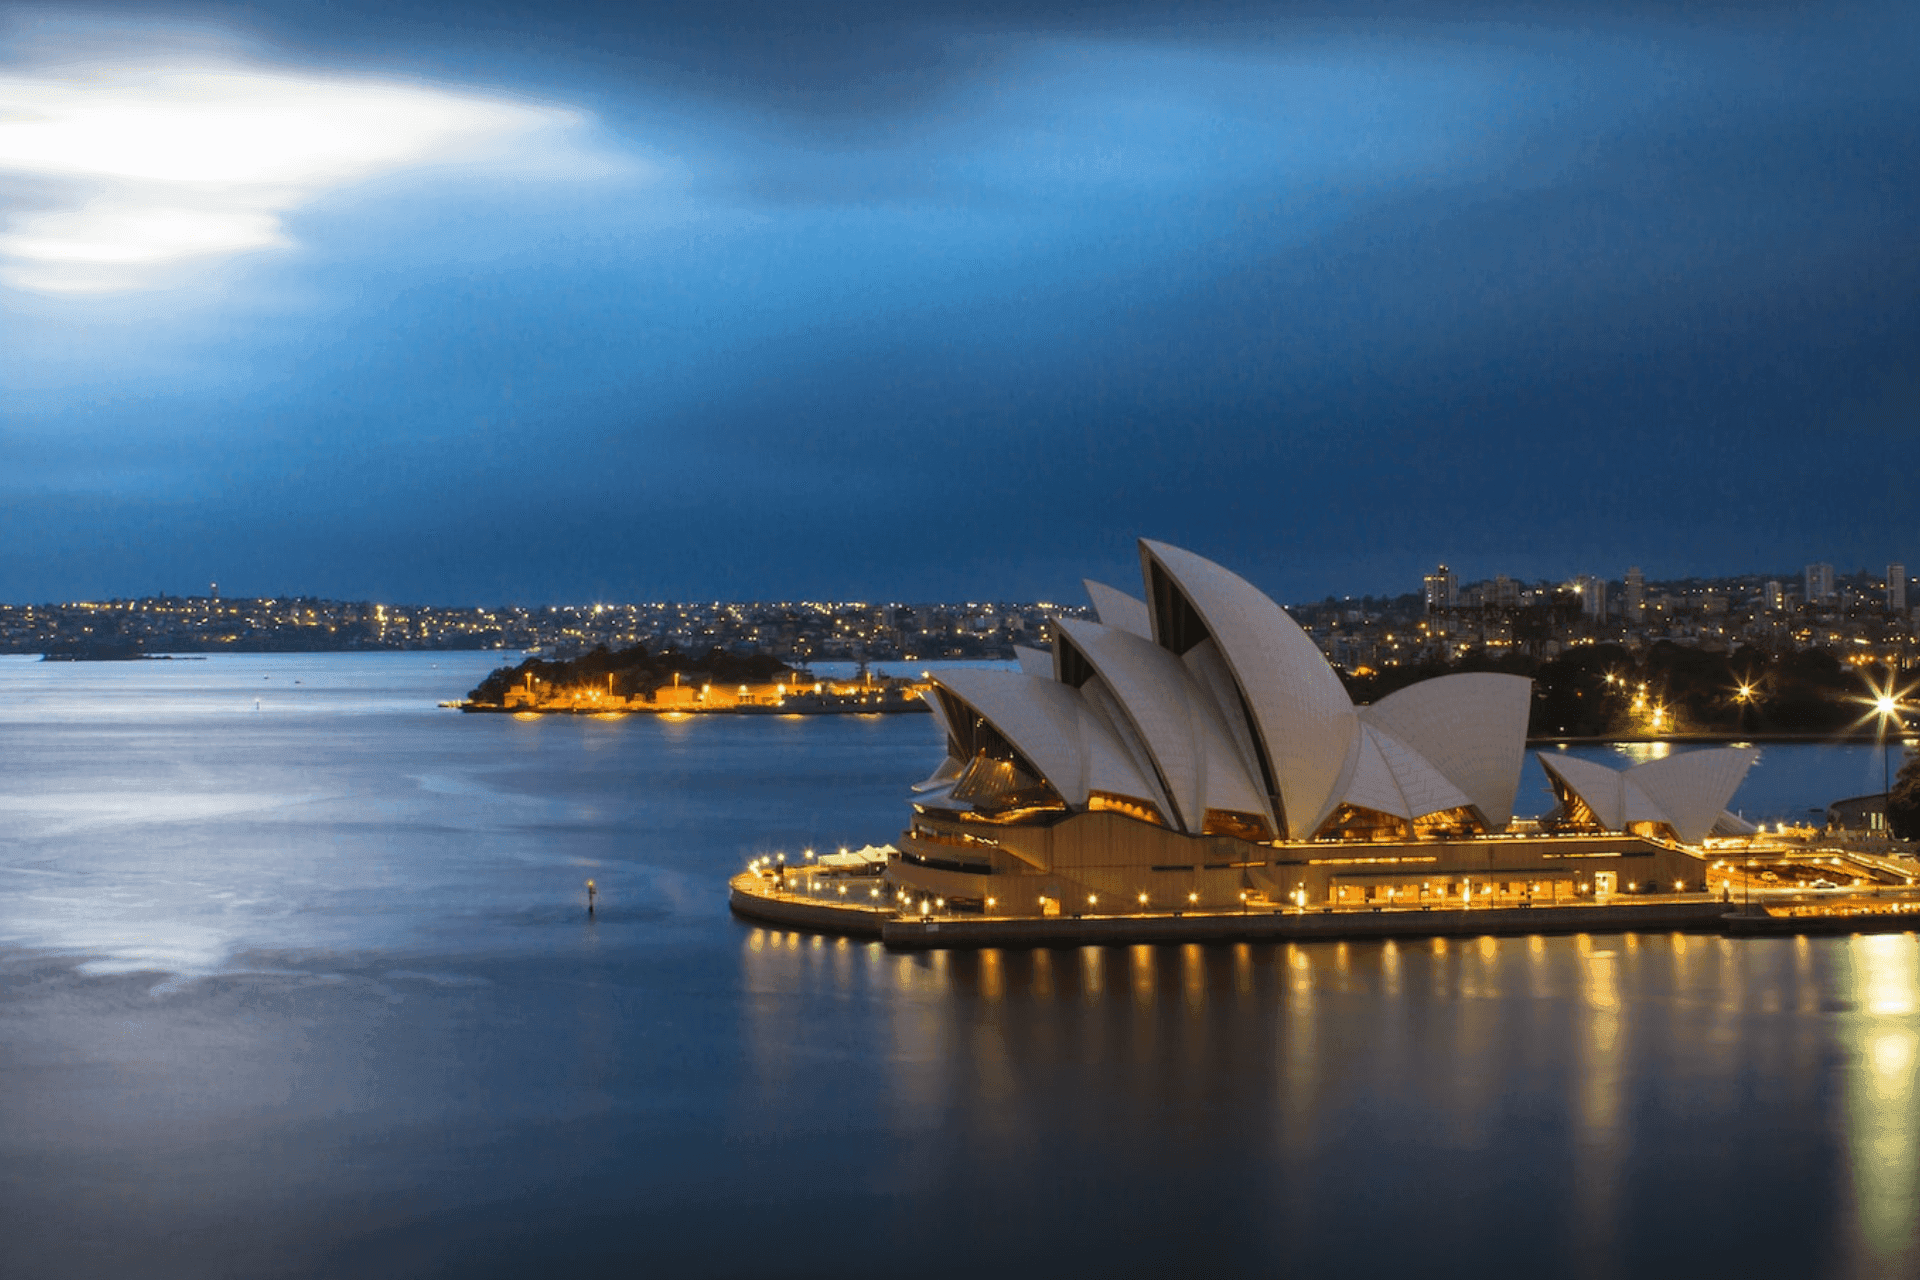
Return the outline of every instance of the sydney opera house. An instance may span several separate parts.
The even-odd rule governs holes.
[[[1526,677],[1472,672],[1430,679],[1358,706],[1308,635],[1275,602],[1226,568],[1168,544],[1140,542],[1143,598],[1088,582],[1097,621],[1057,618],[1052,652],[1021,651],[1021,669],[947,671],[928,694],[945,737],[946,759],[916,790],[913,818],[886,873],[897,897],[998,914],[1095,914],[1147,910],[1569,904],[1630,892],[1696,892],[1705,889],[1704,838],[1751,830],[1724,809],[1756,755],[1749,749],[1691,750],[1620,771],[1557,751],[1539,755],[1559,804],[1539,821],[1513,821],[1532,693]]]

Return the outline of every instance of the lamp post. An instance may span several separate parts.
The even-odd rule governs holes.
[[[1890,743],[1887,738],[1888,724],[1900,725],[1900,705],[1897,696],[1890,686],[1886,692],[1876,692],[1873,708],[1877,719],[1883,759],[1883,788],[1882,831],[1887,838],[1891,839],[1890,814]]]

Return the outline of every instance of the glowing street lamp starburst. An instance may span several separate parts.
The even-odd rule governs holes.
[[[1892,816],[1890,752],[1887,731],[1890,724],[1901,731],[1905,729],[1902,713],[1910,708],[1905,701],[1919,685],[1910,684],[1904,688],[1895,688],[1895,672],[1889,670],[1884,687],[1869,679],[1870,696],[1855,698],[1870,709],[1856,724],[1857,728],[1870,720],[1874,723],[1876,740],[1882,756],[1883,770],[1882,822],[1888,822]]]
[[[1868,709],[1855,723],[1856,729],[1872,722],[1878,735],[1884,737],[1889,727],[1904,729],[1903,715],[1912,708],[1907,700],[1920,685],[1896,686],[1894,677],[1890,672],[1883,686],[1869,678],[1867,694],[1852,700]]]

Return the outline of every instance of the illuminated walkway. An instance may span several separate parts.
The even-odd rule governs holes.
[[[1424,906],[1284,907],[1252,898],[1239,910],[1089,912],[1055,916],[951,912],[932,900],[909,907],[887,900],[878,876],[833,876],[802,866],[780,874],[748,870],[731,879],[730,905],[736,914],[762,922],[830,934],[880,938],[889,948],[905,950],[1171,942],[1211,942],[1382,937],[1474,936],[1627,931],[1754,932],[1920,930],[1920,891],[1906,889],[1824,895],[1770,889],[1755,893],[1752,906],[1708,894],[1620,895],[1607,901],[1565,905]]]

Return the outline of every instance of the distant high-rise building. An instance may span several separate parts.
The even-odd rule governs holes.
[[[1592,575],[1580,575],[1573,582],[1581,597],[1581,606],[1583,615],[1598,620],[1607,618],[1607,581]]]
[[[1822,562],[1807,565],[1805,571],[1805,598],[1810,605],[1831,601],[1835,595],[1834,567],[1830,564]]]
[[[1518,583],[1504,575],[1497,575],[1493,584],[1493,605],[1502,608],[1514,608],[1518,606],[1520,593]]]
[[[1457,577],[1445,564],[1438,566],[1435,572],[1424,577],[1424,587],[1426,606],[1429,612],[1454,607],[1458,599]]]
[[[1778,612],[1785,608],[1785,597],[1783,584],[1778,580],[1768,580],[1763,589],[1763,604],[1768,611]]]
[[[1645,580],[1640,566],[1632,566],[1627,571],[1624,581],[1624,604],[1626,619],[1629,623],[1638,623],[1643,620],[1645,597]]]
[[[1886,570],[1886,602],[1887,612],[1897,615],[1905,613],[1907,608],[1907,572],[1903,563],[1890,563]]]

